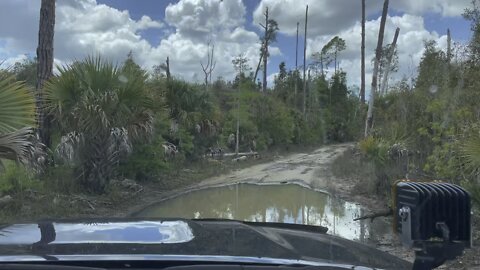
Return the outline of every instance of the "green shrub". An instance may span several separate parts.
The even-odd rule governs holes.
[[[26,168],[21,165],[17,164],[13,162],[4,162],[4,170],[0,174],[0,191],[2,194],[7,193],[19,193],[24,191],[30,189],[38,190],[42,188],[42,183],[34,177],[33,173],[29,172]]]
[[[461,185],[470,193],[470,195],[475,207],[479,209],[480,209],[480,184],[473,181],[462,181]]]
[[[124,177],[134,179],[138,181],[151,181],[159,179],[160,175],[164,172],[169,170],[171,166],[170,165],[165,158],[163,145],[164,141],[161,136],[156,136],[152,142],[148,144],[143,144],[135,146],[133,153],[128,158],[120,167],[120,172]]]
[[[49,189],[49,190],[61,193],[71,194],[83,190],[83,188],[75,177],[74,168],[70,166],[66,165],[58,165],[58,164],[52,167],[48,167],[45,172],[41,179]]]
[[[388,152],[389,146],[384,140],[375,138],[370,136],[364,139],[359,142],[359,148],[362,154],[366,156],[370,160],[371,160],[378,166],[385,166],[388,159]]]

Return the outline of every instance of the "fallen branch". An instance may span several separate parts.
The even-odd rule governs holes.
[[[360,217],[353,219],[353,221],[357,221],[361,220],[370,219],[372,222],[375,218],[380,217],[384,217],[393,215],[393,211],[392,209],[388,209],[380,212],[370,214]]]

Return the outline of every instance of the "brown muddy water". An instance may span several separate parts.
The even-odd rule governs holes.
[[[159,202],[134,215],[140,217],[169,218],[213,218],[232,219],[246,221],[293,223],[323,226],[328,228],[328,233],[352,240],[368,243],[387,238],[391,233],[391,226],[382,219],[356,221],[352,219],[363,215],[364,210],[360,205],[335,198],[324,192],[317,191],[295,184],[271,184],[267,185],[249,184],[234,184],[228,186],[209,188],[194,191]]]

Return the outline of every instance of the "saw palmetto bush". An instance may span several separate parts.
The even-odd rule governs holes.
[[[464,162],[465,176],[466,179],[461,184],[466,187],[470,194],[474,202],[480,207],[480,135],[477,133],[468,138],[461,147],[461,155]]]
[[[87,189],[97,192],[103,192],[112,178],[116,176],[119,162],[132,151],[132,144],[137,141],[147,141],[153,133],[153,125],[152,102],[149,96],[145,82],[147,74],[127,68],[116,66],[111,63],[100,58],[89,57],[82,61],[75,62],[70,65],[59,67],[59,75],[50,80],[46,85],[45,92],[46,106],[48,111],[53,117],[54,123],[62,135],[59,143],[56,147],[55,152],[60,161],[75,167],[76,176]]]
[[[38,154],[41,148],[35,135],[33,127],[35,126],[35,101],[33,96],[24,82],[20,82],[15,80],[14,76],[2,75],[0,77],[0,166],[1,164],[1,159],[5,159],[17,161],[22,163],[33,169],[36,169],[37,160]]]

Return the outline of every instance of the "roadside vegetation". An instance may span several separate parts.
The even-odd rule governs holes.
[[[292,91],[296,83],[299,90],[303,83],[297,71],[287,71],[282,62],[274,86],[263,92],[260,86],[252,81],[254,74],[242,55],[233,60],[238,72],[233,81],[226,81],[221,78],[206,84],[186,82],[170,74],[165,65],[155,66],[152,71],[145,70],[135,63],[133,55],[129,54],[123,63],[116,65],[100,56],[94,56],[59,67],[57,73],[44,83],[44,113],[50,120],[51,146],[47,147],[36,139],[34,129],[25,127],[35,127],[35,108],[36,60],[27,60],[1,70],[2,80],[0,93],[15,97],[2,99],[0,114],[1,139],[11,132],[20,133],[23,145],[11,150],[1,146],[2,158],[3,169],[0,178],[0,190],[3,199],[1,209],[5,216],[14,216],[25,210],[31,217],[70,216],[68,199],[82,209],[96,209],[95,201],[115,202],[140,193],[143,186],[155,186],[164,191],[197,183],[206,177],[258,162],[252,158],[239,163],[231,161],[236,156],[219,158],[218,153],[259,152],[264,160],[273,156],[272,152],[303,149],[328,143],[351,141],[356,139],[361,132],[363,110],[357,97],[348,88],[345,74],[339,69],[330,79],[318,72],[308,78],[306,97],[306,110],[303,114],[303,96]],[[37,202],[40,197],[43,207],[36,205],[24,206],[28,202]],[[238,122],[238,150],[236,144]]]
[[[374,165],[375,182],[370,190],[388,197],[391,184],[398,179],[423,180],[441,180],[463,185],[470,193],[475,207],[480,206],[480,106],[480,83],[478,79],[480,75],[480,50],[480,21],[478,8],[465,10],[464,17],[471,22],[472,39],[468,45],[455,44],[449,45],[447,50],[440,50],[434,42],[426,40],[424,53],[418,68],[418,76],[412,81],[405,79],[392,86],[388,93],[378,96],[375,102],[375,115],[374,126],[369,136],[359,141],[358,147],[364,158]]]
[[[186,82],[169,71],[170,59],[153,67],[141,67],[135,61],[135,56],[130,52],[122,63],[116,64],[100,55],[95,55],[57,67],[55,74],[43,63],[54,59],[28,59],[10,66],[0,66],[0,216],[11,217],[20,211],[35,212],[29,217],[68,216],[75,215],[75,211],[68,211],[67,201],[77,202],[84,209],[97,209],[93,198],[112,207],[124,198],[142,193],[144,186],[155,186],[168,190],[190,185],[207,177],[242,165],[231,161],[240,153],[267,153],[281,149],[293,150],[331,143],[358,141],[356,162],[345,159],[344,167],[357,164],[364,171],[367,190],[388,198],[391,184],[398,179],[427,180],[444,180],[460,184],[469,190],[476,205],[480,204],[480,81],[480,11],[475,7],[465,11],[465,18],[471,21],[473,37],[469,45],[451,44],[443,51],[432,41],[425,41],[425,51],[416,77],[387,85],[389,74],[396,72],[398,63],[394,43],[383,46],[381,41],[374,61],[378,70],[374,77],[383,84],[374,87],[375,104],[367,109],[364,89],[349,88],[346,74],[342,69],[342,52],[349,44],[335,36],[318,52],[313,53],[311,63],[300,68],[287,70],[284,63],[280,63],[274,85],[267,86],[266,71],[261,62],[269,57],[267,44],[274,43],[278,24],[266,14],[265,35],[261,40],[260,60],[257,67],[249,67],[244,54],[231,59],[236,72],[234,79],[211,78],[215,67],[214,44],[209,45],[208,62],[199,66],[205,73],[205,80],[199,83]],[[256,79],[259,72],[264,72],[263,83]],[[233,153],[230,158],[215,158],[226,153]],[[46,47],[39,43],[39,50]]]

